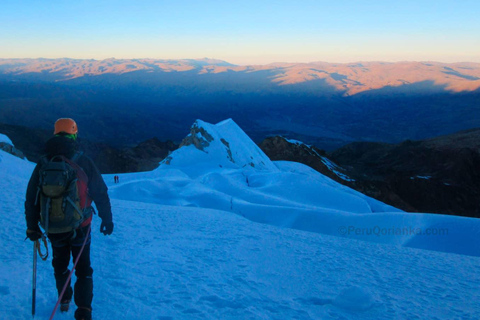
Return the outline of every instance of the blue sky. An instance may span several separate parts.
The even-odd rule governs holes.
[[[430,60],[446,62],[469,61],[480,63],[480,0],[447,1],[443,0],[370,1],[352,0],[322,1],[282,1],[230,1],[142,0],[132,1],[50,0],[46,1],[28,0],[2,0],[0,15],[0,58],[57,58],[61,57],[97,59],[112,58],[216,58],[239,64],[248,64],[276,62],[304,62],[313,61],[346,62],[373,60],[392,61],[415,60]]]

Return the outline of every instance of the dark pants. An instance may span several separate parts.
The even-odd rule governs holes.
[[[78,257],[86,235],[87,228],[78,230],[76,235],[72,240],[72,234],[51,234],[49,238],[52,244],[53,258],[52,264],[54,269],[54,273],[59,296],[67,280],[70,270],[68,269],[70,260],[70,255],[72,255],[74,261]],[[67,300],[71,300],[73,294],[75,303],[79,307],[85,307],[91,309],[93,297],[93,281],[92,277],[93,271],[90,260],[90,235],[77,264],[75,271],[77,279],[73,291],[70,284],[69,284],[63,296],[62,301]]]

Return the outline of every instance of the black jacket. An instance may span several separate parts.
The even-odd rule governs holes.
[[[92,160],[87,156],[82,154],[76,162],[85,172],[88,177],[88,187],[89,195],[96,205],[99,215],[103,222],[112,222],[112,216],[110,200],[108,194],[108,189],[98,169]],[[36,200],[39,180],[39,172],[40,166],[38,163],[33,172],[27,187],[25,206],[25,213],[28,230],[37,230],[40,219],[40,203],[35,204]],[[74,140],[61,136],[56,136],[47,141],[45,148],[47,158],[49,159],[56,155],[63,155],[71,159],[78,150],[78,145]]]

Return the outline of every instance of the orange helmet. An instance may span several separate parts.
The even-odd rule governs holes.
[[[68,134],[77,134],[78,131],[76,122],[73,119],[69,118],[60,118],[55,122],[54,129],[54,134],[57,134],[61,132],[64,132]]]

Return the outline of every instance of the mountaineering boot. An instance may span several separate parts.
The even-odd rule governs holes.
[[[60,311],[63,312],[67,312],[69,309],[70,301],[72,300],[62,300],[60,306]]]
[[[61,300],[60,305],[60,311],[62,312],[66,312],[69,310],[69,306],[72,298],[73,292],[72,288],[70,287],[68,287]]]
[[[78,308],[75,313],[75,319],[78,320],[92,320],[92,318],[91,314],[92,310],[90,308],[82,307],[78,307]]]

